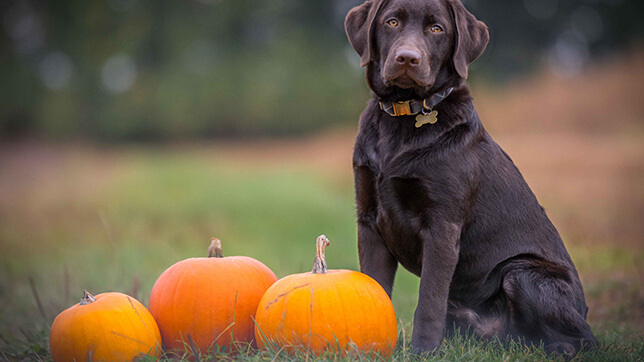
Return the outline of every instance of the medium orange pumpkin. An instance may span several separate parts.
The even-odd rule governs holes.
[[[149,311],[136,299],[121,293],[114,292],[104,293],[93,296],[86,291],[80,302],[60,313],[55,319],[51,328],[49,340],[53,361],[132,361],[136,356],[149,355],[160,356],[162,351],[161,344],[161,337],[156,323]]]
[[[312,272],[290,275],[279,280],[268,289],[260,301],[256,315],[256,324],[255,333],[259,348],[271,343],[290,351],[300,348],[308,349],[316,353],[320,353],[327,349],[345,353],[348,349],[356,348],[361,351],[371,353],[377,352],[382,356],[389,356],[397,342],[397,324],[394,309],[390,299],[378,282],[363,273],[347,270],[327,270],[324,251],[329,242],[326,236],[322,235],[316,240],[317,252]]]
[[[205,354],[214,344],[226,347],[230,352],[235,341],[254,343],[254,317],[259,301],[264,293],[277,279],[274,273],[262,263],[250,257],[241,256],[223,257],[220,239],[213,238],[206,257],[186,259],[173,265],[163,272],[155,283],[150,295],[149,308],[159,326],[165,348],[177,351],[191,350],[192,344]]]

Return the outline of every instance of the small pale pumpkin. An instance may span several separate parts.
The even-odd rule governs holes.
[[[163,272],[154,284],[149,301],[149,309],[159,326],[165,348],[177,351],[191,350],[193,344],[201,353],[205,353],[215,344],[226,347],[230,351],[236,341],[254,343],[254,324],[253,320],[259,301],[264,293],[277,279],[274,273],[262,263],[252,258],[243,256],[223,257],[220,239],[213,238],[206,257],[186,259],[173,265]]]
[[[324,251],[329,242],[326,236],[322,235],[316,240],[317,252],[312,272],[290,275],[279,280],[268,289],[262,298],[257,309],[255,333],[259,348],[275,342],[277,347],[292,350],[300,348],[308,349],[318,354],[328,349],[344,352],[353,347],[368,353],[378,352],[381,356],[389,356],[397,342],[397,324],[394,309],[390,299],[379,283],[363,273],[347,270],[327,270]]]
[[[51,328],[49,340],[52,357],[54,361],[132,361],[136,356],[149,355],[159,357],[162,351],[161,344],[161,337],[156,323],[149,311],[136,299],[121,293],[114,292],[104,293],[94,296],[86,291],[80,302],[60,313],[55,319]]]

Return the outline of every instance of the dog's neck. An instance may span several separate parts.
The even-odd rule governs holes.
[[[383,99],[373,92],[373,99],[383,117],[390,120],[399,119],[405,123],[410,122],[417,129],[422,127],[424,129],[428,127],[441,129],[445,126],[456,124],[460,122],[461,115],[457,111],[454,115],[452,111],[455,104],[460,104],[462,109],[469,109],[470,105],[463,108],[463,103],[471,103],[472,99],[469,90],[469,88],[464,80],[457,78],[445,83],[426,98],[417,99],[401,100],[398,98],[394,101]]]
[[[437,122],[419,124],[419,120],[414,119],[418,116],[406,116],[394,117],[381,110],[377,98],[372,98],[369,103],[367,113],[374,116],[367,119],[362,117],[360,125],[362,130],[372,129],[379,141],[388,144],[389,150],[396,150],[423,149],[436,142],[440,139],[450,139],[456,134],[471,136],[480,132],[483,128],[476,114],[468,88],[465,87],[453,90],[451,94],[434,108],[437,113]],[[454,133],[455,128],[459,131]]]
[[[432,112],[434,106],[438,104],[450,95],[454,88],[453,87],[449,87],[426,98],[422,99],[413,99],[402,101],[389,102],[387,101],[379,100],[380,109],[392,116],[398,117],[399,116],[426,114]]]

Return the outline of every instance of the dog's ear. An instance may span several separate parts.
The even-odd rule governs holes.
[[[361,5],[354,7],[347,15],[345,21],[345,31],[350,43],[354,49],[361,57],[361,66],[367,65],[371,60],[371,47],[373,24],[379,9],[385,1],[379,0],[368,0]]]
[[[448,1],[452,14],[455,27],[455,36],[453,62],[455,68],[461,78],[467,79],[469,65],[473,62],[483,53],[489,42],[489,34],[487,26],[482,22],[476,19],[463,5],[460,0],[450,0]]]

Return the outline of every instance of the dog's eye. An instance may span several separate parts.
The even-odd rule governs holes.
[[[430,30],[433,33],[439,33],[443,32],[443,31],[442,27],[438,25],[435,25],[431,27]]]
[[[392,27],[397,27],[399,24],[398,20],[394,19],[391,19],[387,20],[386,24]]]

